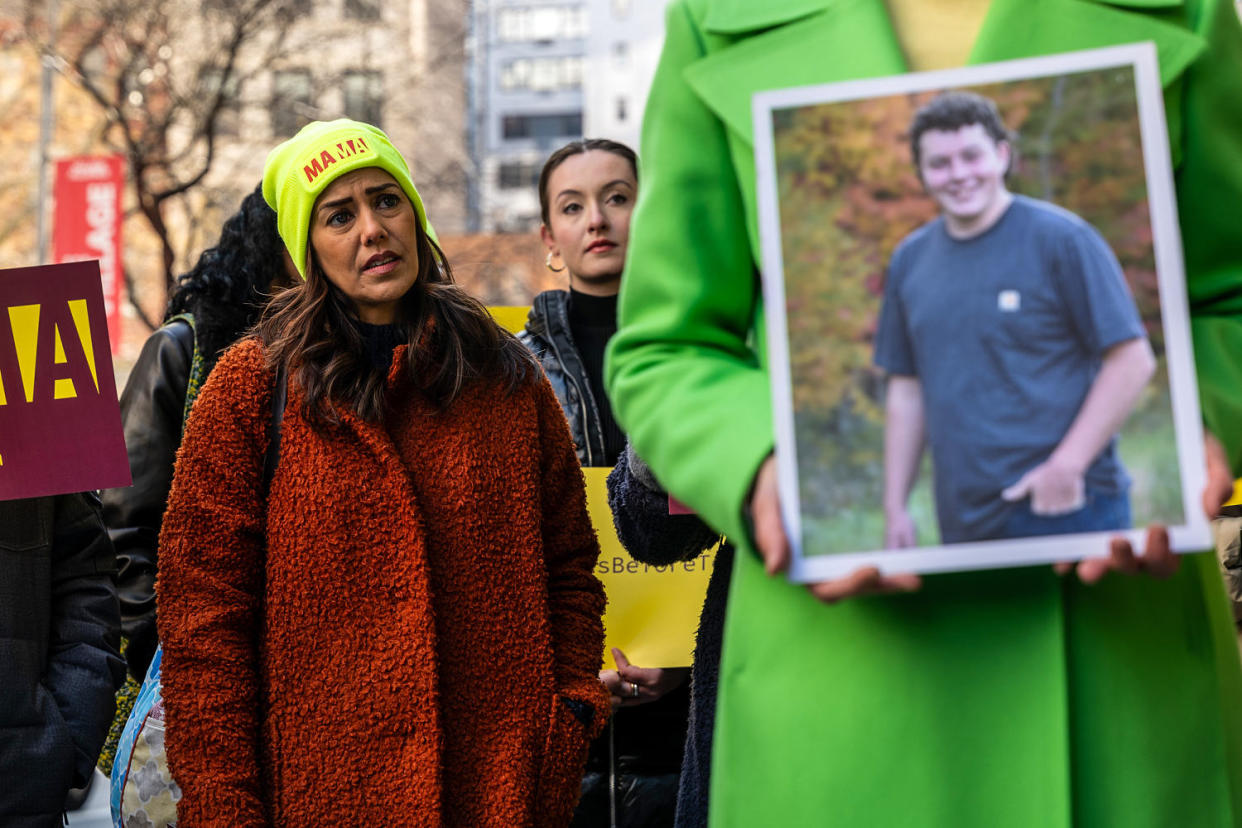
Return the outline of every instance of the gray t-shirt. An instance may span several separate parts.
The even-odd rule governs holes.
[[[942,543],[998,538],[1013,505],[1002,500],[1001,492],[1050,455],[1070,426],[1098,372],[1103,354],[1112,345],[1146,335],[1117,260],[1098,232],[1076,215],[1044,202],[1017,195],[998,222],[981,235],[962,241],[953,239],[938,218],[909,235],[896,249],[890,264],[875,345],[875,363],[892,375],[918,376],[922,389],[928,442],[932,453],[934,490]],[[1087,490],[1114,495],[1127,491],[1130,482],[1118,458],[1115,437],[1087,469]]]

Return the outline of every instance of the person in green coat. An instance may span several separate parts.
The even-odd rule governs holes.
[[[1075,575],[1045,567],[927,576],[882,576],[872,569],[806,589],[774,576],[787,552],[776,496],[772,422],[758,274],[759,252],[750,101],[758,90],[897,74],[910,70],[897,18],[899,0],[676,0],[668,7],[665,45],[649,99],[642,141],[645,187],[636,211],[620,305],[620,331],[609,346],[608,385],[619,421],[667,489],[739,544],[724,637],[710,807],[711,825],[978,826],[1242,826],[1242,675],[1219,571],[1211,554],[1170,556],[1162,529],[1149,533],[1148,555],[1136,559],[1124,543],[1115,543],[1110,558],[1080,564]],[[990,0],[968,51],[971,64],[1144,41],[1157,44],[1177,189],[1202,410],[1211,437],[1205,511],[1213,515],[1226,496],[1230,471],[1242,471],[1242,139],[1242,32],[1231,0]]]

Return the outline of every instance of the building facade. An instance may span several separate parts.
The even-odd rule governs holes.
[[[532,232],[539,224],[537,178],[544,159],[555,147],[583,136],[583,80],[588,29],[586,3],[543,0],[477,0],[471,15],[469,102],[470,106],[470,144],[475,167],[470,203],[471,230],[483,232]]]
[[[235,203],[259,178],[267,150],[311,121],[346,117],[373,123],[385,131],[405,157],[438,233],[465,232],[467,195],[471,164],[466,144],[466,78],[465,47],[468,24],[468,0],[409,0],[403,3],[383,3],[378,0],[333,0],[312,4],[296,0],[282,30],[269,33],[282,42],[261,65],[241,66],[237,104],[225,115],[219,160],[208,180],[210,190]]]
[[[584,87],[584,128],[587,136],[613,139],[639,150],[642,116],[663,43],[666,0],[588,0],[588,40]]]

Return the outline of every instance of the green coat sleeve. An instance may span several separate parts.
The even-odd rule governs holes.
[[[620,331],[610,343],[606,374],[614,411],[640,456],[645,457],[667,489],[734,540],[744,539],[742,506],[756,470],[773,445],[768,379],[755,353],[751,334],[759,309],[759,283],[747,234],[743,204],[723,125],[683,80],[683,70],[704,54],[702,38],[684,3],[674,2],[666,12],[666,42],[649,97],[642,138],[643,170],[655,172],[640,188],[619,308]]]
[[[1206,0],[1188,5],[1188,18],[1208,45],[1202,56],[1188,68],[1182,82],[1182,161],[1175,173],[1192,317],[1192,332],[1203,415],[1207,425],[1224,443],[1235,475],[1242,473],[1242,217],[1242,30],[1232,0]]]

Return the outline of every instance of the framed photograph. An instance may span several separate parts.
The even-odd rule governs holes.
[[[1155,47],[1144,43],[942,71],[761,92],[753,100],[764,296],[783,515],[794,552],[790,575],[797,582],[836,577],[870,564],[890,573],[995,568],[1106,556],[1111,537],[1125,536],[1141,551],[1147,525],[1165,524],[1177,552],[1208,548],[1209,526],[1198,502],[1205,480],[1203,442],[1169,149]]]

